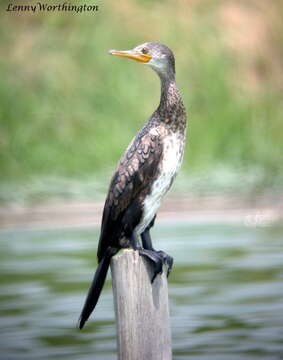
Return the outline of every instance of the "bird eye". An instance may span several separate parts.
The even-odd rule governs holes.
[[[143,54],[147,54],[148,53],[148,49],[144,48],[142,48],[141,51]]]

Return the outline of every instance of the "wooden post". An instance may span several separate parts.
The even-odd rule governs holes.
[[[152,285],[151,280],[153,275],[152,266],[148,260],[139,255],[137,251],[126,249],[121,251],[111,259],[111,265],[112,281],[118,337],[118,346],[119,360],[172,360],[171,338],[166,270],[162,274],[157,276]]]

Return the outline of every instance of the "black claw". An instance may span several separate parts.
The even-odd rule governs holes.
[[[164,252],[162,251],[158,251],[158,253],[162,258],[164,264],[167,265],[168,269],[167,270],[167,277],[168,277],[173,267],[173,262],[174,262],[173,258]]]
[[[138,249],[140,255],[146,257],[153,263],[154,267],[154,272],[153,276],[151,280],[151,283],[153,283],[158,274],[162,274],[163,270],[163,265],[164,263],[167,267],[167,277],[168,277],[172,269],[173,265],[173,258],[162,251],[149,250],[143,249]]]
[[[154,281],[158,274],[159,273],[155,271],[153,276],[151,280],[151,283],[152,285]]]
[[[162,257],[158,254],[158,252],[151,250],[139,249],[139,254],[146,257],[153,263],[154,269],[154,274],[151,280],[151,283],[153,283],[157,275],[162,273],[163,269],[163,261]]]
[[[161,258],[158,262],[158,263],[155,264],[154,270],[154,274],[152,278],[151,283],[153,283],[158,274],[162,274],[163,270],[163,263]]]

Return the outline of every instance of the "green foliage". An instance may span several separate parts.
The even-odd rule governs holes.
[[[154,109],[159,100],[159,84],[157,76],[143,65],[123,59],[108,56],[107,51],[112,48],[127,49],[145,41],[161,41],[173,49],[177,59],[177,80],[188,110],[189,120],[189,138],[185,160],[185,169],[207,169],[220,163],[232,167],[254,167],[263,169],[268,176],[279,173],[283,158],[282,101],[275,87],[253,95],[237,90],[231,79],[236,62],[224,45],[212,5],[196,9],[189,23],[185,19],[185,4],[155,1],[151,6],[148,1],[109,5],[101,2],[99,11],[96,15],[84,14],[40,14],[21,16],[6,14],[2,16],[0,27],[2,54],[6,54],[0,61],[0,161],[2,180],[25,180],[34,175],[57,175],[78,177],[90,174],[97,174],[114,166],[127,144]]]

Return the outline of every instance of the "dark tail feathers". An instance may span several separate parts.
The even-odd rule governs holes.
[[[94,276],[92,283],[90,287],[85,301],[84,306],[79,319],[78,325],[79,329],[82,329],[85,323],[88,319],[95,307],[97,303],[102,289],[104,284],[109,267],[110,263],[111,257],[104,257],[99,263]]]

